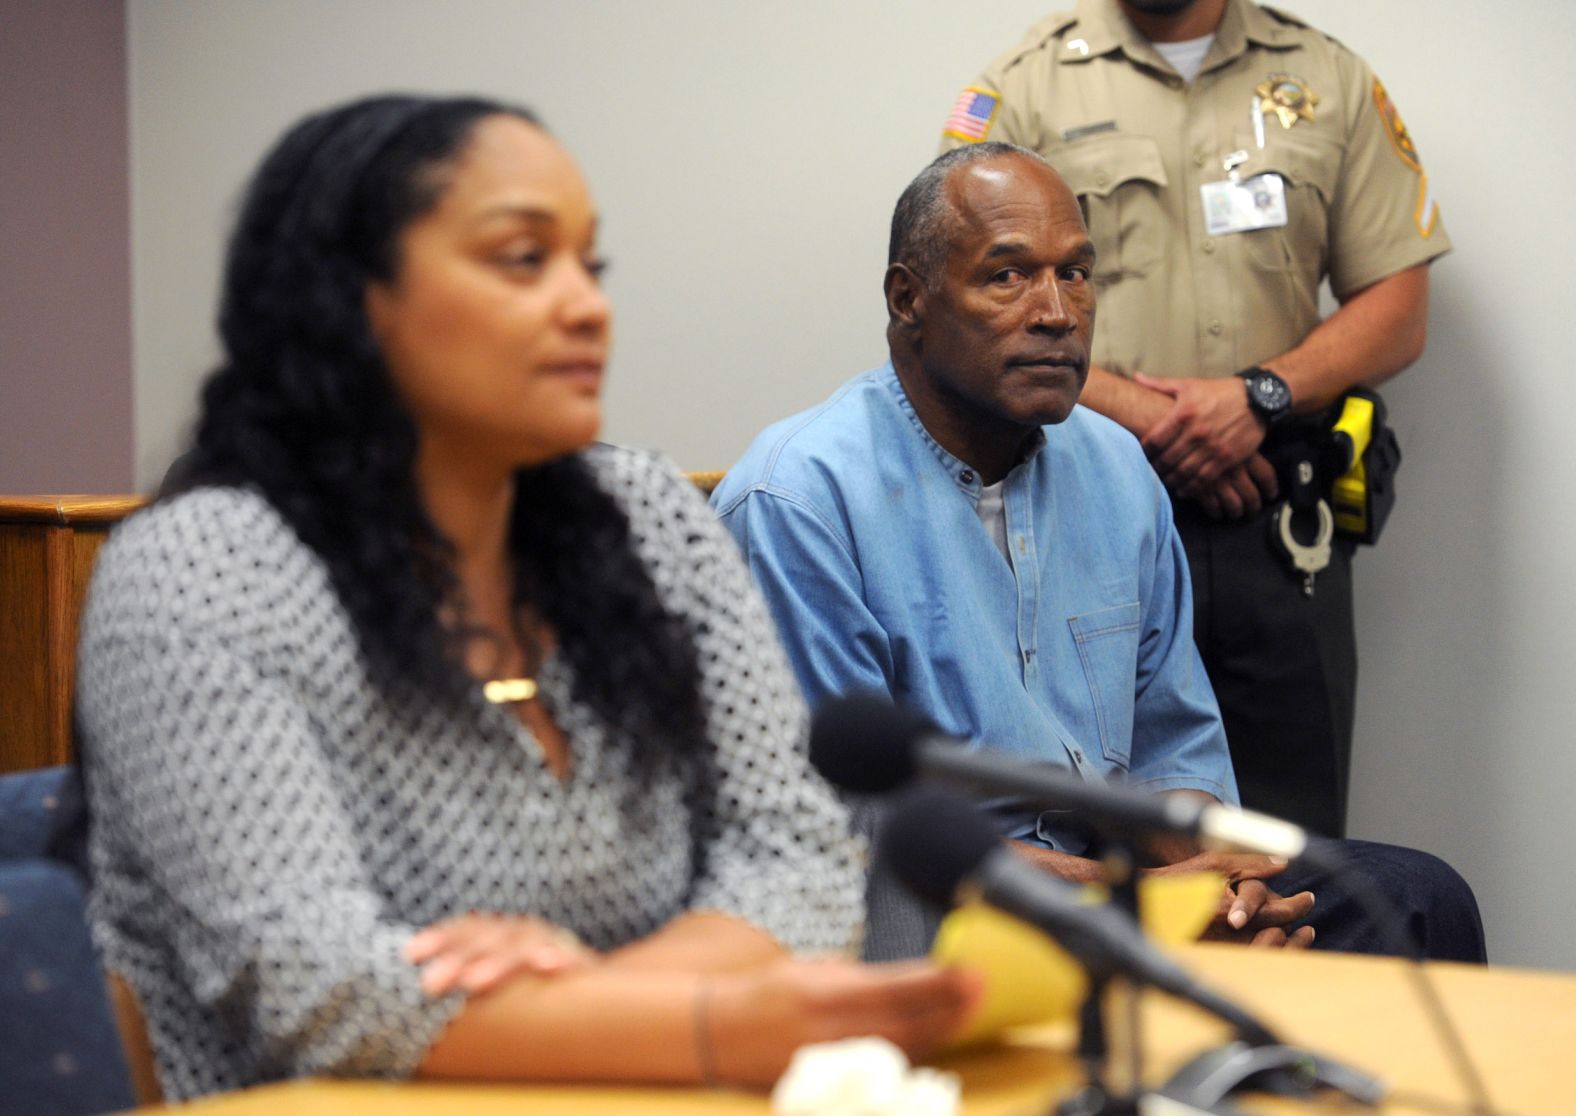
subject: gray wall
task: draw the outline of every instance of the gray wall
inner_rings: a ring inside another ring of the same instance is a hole
[[[145,486],[159,477],[187,421],[198,375],[214,358],[210,322],[221,233],[242,179],[265,145],[300,112],[355,94],[391,88],[479,90],[533,103],[583,161],[604,212],[619,338],[608,396],[609,438],[664,448],[686,468],[726,467],[764,423],[812,402],[882,354],[880,283],[886,218],[900,186],[928,157],[955,91],[1042,13],[1042,0],[981,4],[808,0],[791,5],[699,0],[606,0],[572,5],[488,0],[238,0],[200,5],[130,0],[138,478]],[[1576,10],[1558,0],[1527,0],[1514,20],[1470,0],[1294,0],[1300,12],[1366,55],[1386,80],[1420,146],[1458,250],[1437,266],[1430,352],[1388,395],[1406,452],[1400,503],[1382,544],[1359,567],[1363,669],[1354,814],[1357,835],[1416,843],[1447,856],[1467,874],[1483,902],[1496,961],[1576,969],[1576,900],[1562,883],[1576,851],[1560,809],[1576,782],[1576,749],[1560,744],[1575,719],[1568,668],[1576,611],[1562,575],[1576,529],[1558,509],[1576,477],[1564,427],[1570,408],[1565,250],[1576,230],[1560,185],[1574,180],[1569,124],[1560,113]]]
[[[125,13],[122,0],[0,0],[0,493],[119,492],[132,488],[132,392]]]
[[[1566,504],[1576,487],[1576,460],[1566,419],[1573,410],[1570,251],[1576,232],[1567,186],[1576,179],[1571,124],[1543,107],[1567,102],[1568,47],[1576,38],[1576,6],[1556,0],[1522,3],[1510,19],[1502,8],[1465,2],[1326,0],[1304,6],[1337,36],[1366,52],[1396,97],[1437,190],[1456,251],[1436,266],[1429,349],[1422,362],[1387,392],[1406,454],[1396,511],[1382,545],[1364,559],[1358,575],[1362,669],[1353,814],[1364,831],[1447,854],[1469,877],[1484,908],[1494,957],[1510,962],[1576,968],[1576,938],[1567,932],[1576,904],[1565,885],[1576,848],[1569,815],[1576,786],[1576,688],[1570,680],[1576,608],[1565,547],[1576,535]]]

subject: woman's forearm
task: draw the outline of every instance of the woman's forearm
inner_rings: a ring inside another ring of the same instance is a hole
[[[605,963],[626,970],[680,970],[698,973],[730,971],[757,967],[785,957],[788,951],[769,933],[747,921],[719,911],[692,911],[678,917],[648,937],[619,948],[607,955]]]
[[[696,1084],[706,1076],[697,1044],[697,1005],[702,975],[680,971],[631,971],[612,965],[555,976],[518,978],[490,992],[470,998],[417,1068],[417,1077],[482,1080]]]
[[[473,996],[430,1051],[418,1071],[421,1076],[505,1080],[578,1080],[695,1083],[709,1075],[697,1027],[706,1005],[698,1000],[705,975],[758,968],[784,958],[788,952],[767,932],[739,918],[715,910],[684,913],[649,936],[607,954],[587,969],[558,973],[531,973],[523,970],[482,994]]]
[[[416,1071],[418,1077],[487,1080],[770,1086],[800,1045],[862,1035],[880,1035],[898,1044],[912,1057],[921,1057],[954,1034],[982,992],[977,975],[918,962],[866,966],[846,959],[799,960],[784,958],[749,969],[703,973],[625,968],[613,963],[551,976],[522,975],[491,992],[471,997]]]

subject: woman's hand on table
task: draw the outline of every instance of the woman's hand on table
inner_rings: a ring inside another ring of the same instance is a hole
[[[470,996],[486,992],[519,975],[551,976],[596,965],[601,957],[569,931],[537,917],[472,913],[444,920],[415,933],[404,946],[404,957],[422,969],[422,989],[433,999],[458,990]]]

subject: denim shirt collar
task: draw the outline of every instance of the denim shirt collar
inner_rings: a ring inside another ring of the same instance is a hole
[[[879,372],[879,380],[892,395],[899,409],[918,432],[922,441],[931,451],[958,489],[966,494],[977,505],[983,483],[977,469],[952,454],[940,445],[921,421],[896,372],[893,364],[889,359]],[[1046,447],[1045,430],[1041,427],[1035,429],[1027,444],[1022,457],[1009,473],[1009,477],[1024,466],[1031,463]]]

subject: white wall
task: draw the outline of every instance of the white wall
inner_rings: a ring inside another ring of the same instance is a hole
[[[233,0],[202,5],[130,0],[138,471],[143,486],[154,484],[178,445],[200,374],[214,359],[211,323],[221,237],[241,182],[266,145],[299,113],[360,93],[397,88],[485,92],[532,103],[583,161],[603,211],[619,325],[606,428],[611,440],[661,447],[688,469],[728,466],[761,425],[814,401],[884,353],[880,283],[889,210],[903,184],[928,158],[955,92],[1056,0],[963,5],[939,0],[801,0],[793,5],[706,0],[586,0],[578,4],[493,0]],[[1421,844],[1453,860],[1477,887],[1496,961],[1576,969],[1576,900],[1564,884],[1575,851],[1560,809],[1576,781],[1576,749],[1560,745],[1575,720],[1576,688],[1564,679],[1576,609],[1561,576],[1576,529],[1557,509],[1576,478],[1562,429],[1572,396],[1563,367],[1568,326],[1555,303],[1570,286],[1556,259],[1574,227],[1560,184],[1575,180],[1562,74],[1576,10],[1557,0],[1526,0],[1515,19],[1469,0],[1297,0],[1299,11],[1367,56],[1383,76],[1421,148],[1458,251],[1437,267],[1430,353],[1389,395],[1406,454],[1398,505],[1382,547],[1363,557],[1359,572],[1363,663],[1354,818],[1358,835]]]
[[[301,113],[353,95],[392,89],[479,91],[530,103],[582,160],[603,213],[618,334],[608,393],[608,437],[665,449],[687,469],[725,468],[768,421],[820,398],[849,374],[884,359],[881,283],[888,216],[898,192],[930,155],[957,89],[1038,15],[1038,0],[1014,0],[986,13],[930,0],[916,4],[808,0],[780,5],[722,0],[591,0],[578,4],[493,0],[238,0],[200,5],[131,0],[139,481],[154,484],[171,457],[201,374],[215,359],[211,325],[221,236],[243,180],[268,143]]]
[[[1301,0],[1302,12],[1369,58],[1398,102],[1437,190],[1456,251],[1435,267],[1429,348],[1421,363],[1386,392],[1405,452],[1397,506],[1381,546],[1363,557],[1358,576],[1362,670],[1352,816],[1362,834],[1424,846],[1451,859],[1477,888],[1496,961],[1576,969],[1575,901],[1567,885],[1576,848],[1569,811],[1576,811],[1576,683],[1572,679],[1576,596],[1567,580],[1576,533],[1568,508],[1576,473],[1567,418],[1574,409],[1570,252],[1576,229],[1567,187],[1576,180],[1575,127],[1549,106],[1567,103],[1567,52],[1576,38],[1576,7],[1556,0],[1523,3],[1511,10],[1462,0]]]

